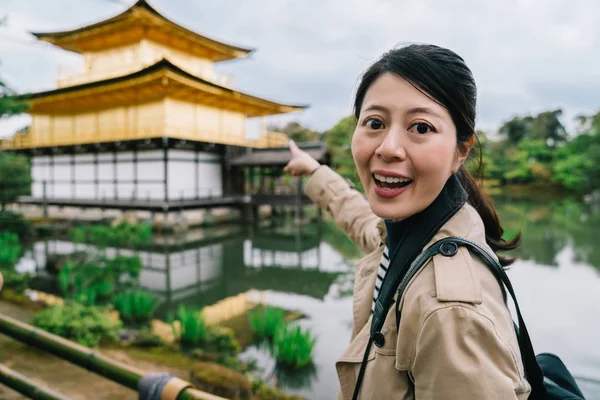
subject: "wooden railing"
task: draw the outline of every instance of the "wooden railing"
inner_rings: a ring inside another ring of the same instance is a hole
[[[259,148],[279,147],[286,146],[289,139],[286,134],[279,132],[263,131],[257,140],[249,140],[237,132],[229,131],[220,131],[202,130],[192,131],[184,129],[169,129],[170,133],[166,135],[161,128],[150,128],[148,129],[141,129],[134,132],[105,131],[98,134],[94,132],[79,132],[75,135],[60,135],[34,136],[30,133],[22,134],[16,134],[13,138],[0,140],[0,150],[13,150],[50,147],[112,142],[154,138],[166,136],[177,139],[250,147]]]

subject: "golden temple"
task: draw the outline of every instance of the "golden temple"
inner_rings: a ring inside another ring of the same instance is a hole
[[[117,16],[73,30],[47,33],[33,33],[38,39],[83,56],[84,73],[58,78],[56,89],[19,96],[28,102],[32,120],[30,128],[7,140],[0,141],[0,150],[18,150],[163,138],[257,148],[278,147],[285,145],[288,139],[284,133],[265,131],[264,116],[300,111],[307,106],[281,104],[232,89],[231,80],[215,73],[215,63],[247,56],[253,50],[224,43],[193,32],[165,18],[144,0],[140,0]],[[246,134],[247,118],[261,117],[261,130],[257,138],[249,139]]]

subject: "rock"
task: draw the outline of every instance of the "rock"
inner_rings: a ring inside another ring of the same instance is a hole
[[[160,338],[167,344],[173,344],[175,341],[175,339],[171,325],[169,323],[154,319],[151,323],[151,329],[152,333]],[[177,331],[181,330],[180,329],[180,325],[179,321],[174,321],[174,324]]]
[[[190,373],[190,381],[199,389],[215,395],[224,397],[233,400],[249,400],[251,395],[251,384],[246,376],[233,370],[217,364],[209,362],[198,362],[194,367]]]

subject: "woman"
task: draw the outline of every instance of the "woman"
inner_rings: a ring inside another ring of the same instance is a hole
[[[477,242],[494,252],[518,248],[519,236],[510,241],[502,239],[503,231],[491,202],[464,166],[475,139],[476,87],[471,72],[462,59],[452,51],[432,45],[413,44],[387,52],[365,72],[357,90],[354,107],[357,124],[352,140],[352,153],[367,200],[342,178],[326,166],[322,166],[291,142],[292,159],[284,170],[296,176],[311,174],[306,186],[307,195],[321,207],[329,211],[337,223],[368,255],[356,262],[352,338],[350,345],[336,364],[343,400],[352,399],[369,335],[372,310],[382,283],[388,274],[389,259],[400,254],[411,260],[435,241],[448,236],[463,237]],[[395,307],[390,308],[384,323],[381,340],[370,347],[358,399],[526,399],[531,389],[525,378],[514,326],[499,284],[485,265],[462,246],[453,257],[434,256],[413,278],[399,303],[402,312],[398,330]],[[503,265],[509,265],[514,259],[498,256]]]

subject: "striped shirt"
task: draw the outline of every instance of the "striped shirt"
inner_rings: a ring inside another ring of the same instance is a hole
[[[371,313],[373,313],[375,308],[375,303],[379,295],[380,289],[384,279],[387,273],[390,261],[389,252],[388,247],[386,246],[383,253],[378,270],[375,287],[373,297],[372,308]]]

